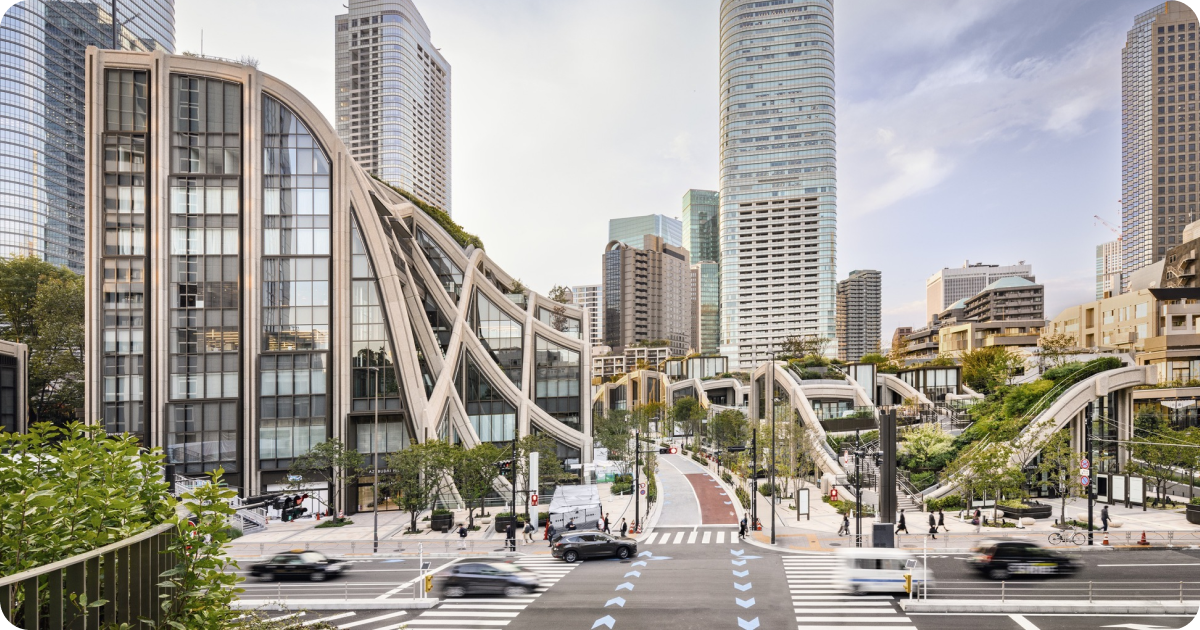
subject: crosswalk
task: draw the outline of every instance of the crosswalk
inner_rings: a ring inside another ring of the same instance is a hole
[[[830,555],[790,555],[783,558],[785,573],[799,630],[879,630],[887,628],[914,630],[911,620],[899,610],[892,595],[854,595],[843,593],[834,580],[834,571],[838,559]]]
[[[716,545],[727,544],[736,544],[738,540],[738,533],[736,529],[709,529],[687,528],[682,529],[666,528],[653,531],[639,540],[639,544],[644,545],[657,544],[661,545],[678,544],[712,544]]]
[[[444,600],[436,608],[424,611],[372,611],[352,612],[330,611],[317,614],[311,613],[296,618],[298,628],[323,622],[341,630],[434,630],[480,630],[507,626],[526,608],[542,594],[579,565],[547,557],[530,557],[517,560],[514,564],[538,574],[540,587],[534,592],[522,597],[507,598],[499,597],[468,597]]]

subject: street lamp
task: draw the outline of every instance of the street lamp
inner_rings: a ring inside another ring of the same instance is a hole
[[[772,349],[767,352],[771,358],[770,366],[768,372],[769,377],[768,382],[767,400],[770,405],[769,413],[772,432],[771,439],[771,465],[770,472],[771,496],[771,545],[776,544],[776,507],[777,503],[776,466],[776,446],[774,380],[774,375],[776,351]]]
[[[855,508],[856,526],[856,547],[862,547],[862,508],[861,469],[860,464],[862,459],[869,456],[874,457],[878,466],[883,455],[882,450],[868,451],[863,448],[859,431],[855,429],[856,441],[855,449],[853,452],[855,459],[855,496],[856,504]]]

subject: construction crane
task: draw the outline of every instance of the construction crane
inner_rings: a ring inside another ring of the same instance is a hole
[[[1111,231],[1117,236],[1117,240],[1121,240],[1121,235],[1120,230],[1115,227],[1108,222],[1097,215],[1094,215],[1094,218],[1101,223]]]

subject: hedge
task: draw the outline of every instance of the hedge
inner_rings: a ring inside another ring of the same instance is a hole
[[[735,489],[735,493],[741,504],[744,509],[749,509],[750,505],[750,497],[747,491],[741,486],[737,486]]]
[[[952,509],[958,509],[964,507],[963,498],[959,495],[950,495],[945,497],[929,499],[926,500],[926,511],[933,512],[940,510]]]

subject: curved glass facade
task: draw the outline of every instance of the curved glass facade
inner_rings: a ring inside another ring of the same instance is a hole
[[[721,351],[735,362],[731,369],[751,369],[790,334],[835,337],[836,175],[833,0],[723,0],[721,5],[720,80],[721,151],[720,170],[720,287]]]
[[[8,9],[0,23],[0,125],[5,131],[0,140],[0,256],[34,253],[46,260],[82,272],[84,268],[84,139],[85,49],[89,45],[113,49],[112,2],[25,0]],[[129,50],[174,52],[174,10],[172,0],[117,0],[118,47]]]

